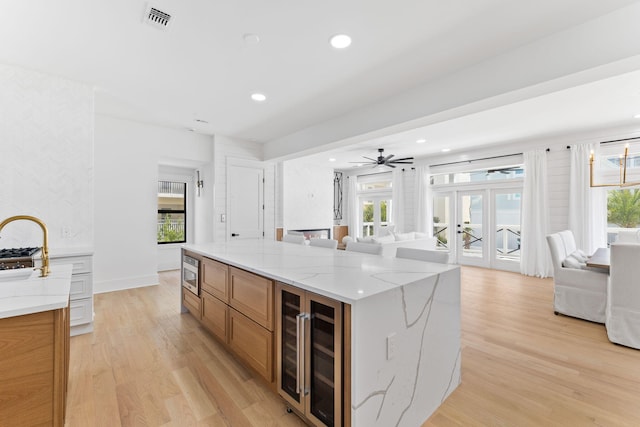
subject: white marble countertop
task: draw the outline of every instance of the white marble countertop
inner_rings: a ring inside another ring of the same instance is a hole
[[[239,268],[347,303],[353,304],[359,300],[434,276],[442,272],[459,268],[458,266],[379,256],[261,239],[247,239],[221,243],[191,244],[183,246],[185,249]]]
[[[72,264],[64,265],[52,265],[50,274],[46,278],[39,277],[41,270],[25,269],[0,271],[0,318],[5,318],[63,308],[68,306],[72,268]],[[16,278],[16,274],[25,276]],[[14,280],[9,278],[13,276]]]

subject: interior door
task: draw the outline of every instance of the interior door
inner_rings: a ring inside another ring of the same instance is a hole
[[[227,239],[263,238],[264,229],[264,206],[263,202],[264,186],[264,169],[257,167],[227,164],[227,191],[228,207],[227,226]]]
[[[487,215],[487,200],[484,189],[477,191],[458,191],[457,196],[456,223],[456,245],[457,261],[459,264],[480,266],[485,267],[489,267],[489,260],[486,233],[488,228]]]

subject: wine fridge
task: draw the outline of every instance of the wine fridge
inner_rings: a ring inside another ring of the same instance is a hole
[[[316,425],[325,425],[331,427],[338,427],[342,425],[342,303],[322,296],[283,284],[278,282],[276,303],[277,339],[277,385],[279,394],[285,399],[289,407]]]

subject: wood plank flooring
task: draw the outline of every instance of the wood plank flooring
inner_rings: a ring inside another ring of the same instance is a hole
[[[604,326],[563,316],[554,316],[552,309],[552,280],[525,277],[518,274],[467,267],[462,268],[462,383],[423,426],[640,426],[640,351],[611,344],[607,339]],[[294,414],[287,414],[283,403],[266,385],[240,364],[190,316],[179,314],[179,272],[161,273],[159,286],[95,295],[95,332],[71,338],[71,363],[66,426],[234,426],[303,426]]]

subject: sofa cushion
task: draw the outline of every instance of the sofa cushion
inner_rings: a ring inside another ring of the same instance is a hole
[[[423,239],[431,237],[432,236],[427,233],[420,232],[416,232],[414,233],[415,239]]]
[[[357,242],[364,243],[374,243],[373,239],[374,241],[375,236],[368,236],[364,237],[357,237]]]
[[[395,239],[396,241],[400,241],[415,240],[415,232],[409,232],[407,233],[394,233]]]
[[[391,243],[395,241],[395,239],[394,235],[390,234],[388,235],[387,235],[375,237],[372,240],[373,243]]]
[[[379,228],[379,232],[378,237],[382,237],[390,235],[393,236],[393,235],[395,231],[395,225],[389,225],[387,226],[383,226]]]

